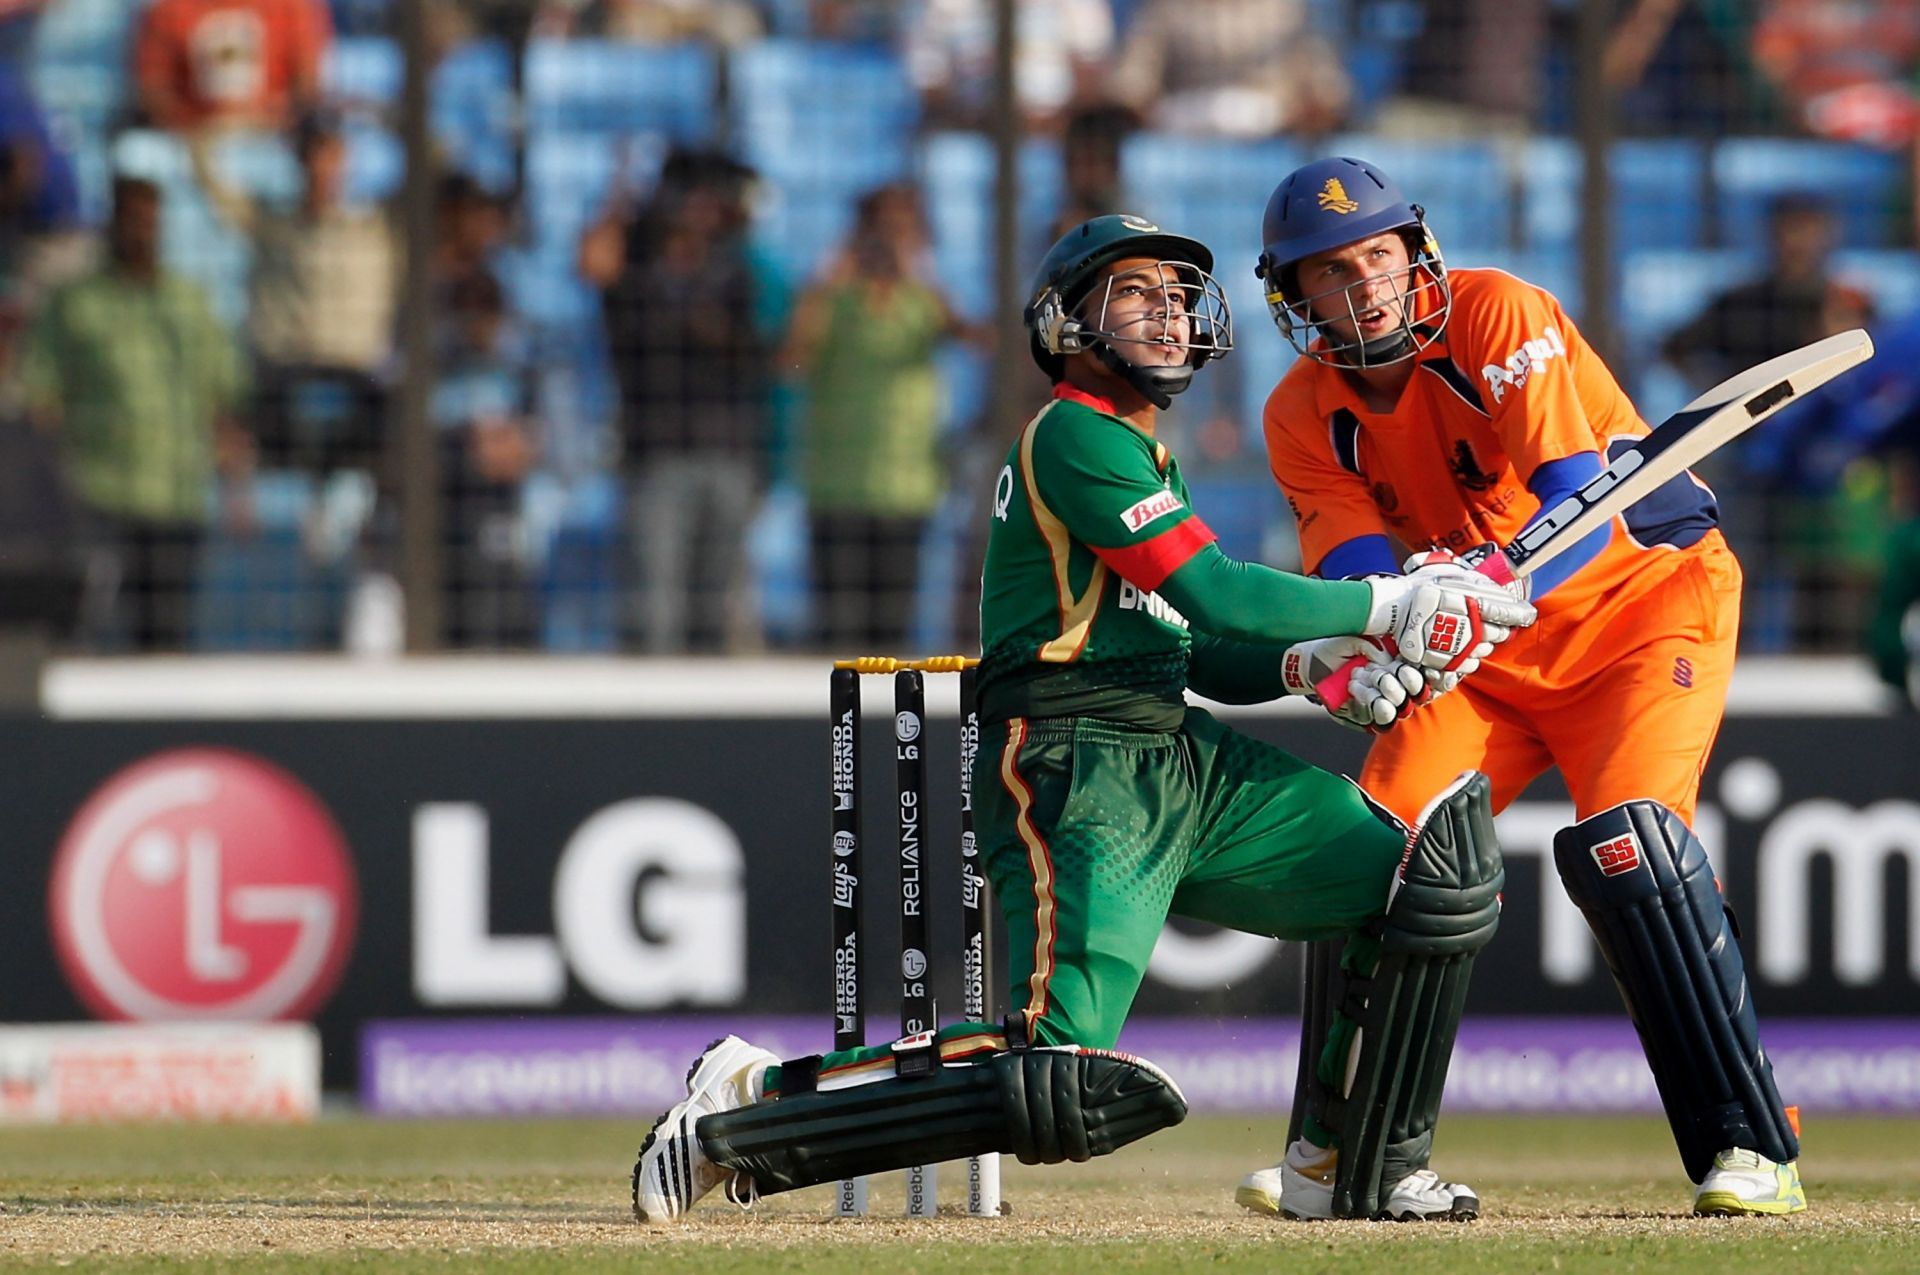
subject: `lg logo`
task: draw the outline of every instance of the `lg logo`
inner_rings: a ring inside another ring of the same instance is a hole
[[[334,989],[352,944],[358,891],[345,843],[324,807],[298,780],[256,758],[223,749],[181,749],[157,755],[113,775],[79,810],[55,856],[49,916],[58,958],[79,998],[99,1017],[141,1020],[298,1018],[312,1014]]]
[[[569,970],[597,999],[625,1009],[653,1008],[673,1003],[730,1004],[744,994],[746,978],[744,855],[733,829],[709,810],[675,798],[644,798],[621,801],[595,812],[574,832],[561,853],[552,884],[553,935],[497,935],[489,925],[490,860],[488,819],[483,807],[465,803],[426,803],[414,811],[414,987],[423,1004],[556,1006],[566,998]]]

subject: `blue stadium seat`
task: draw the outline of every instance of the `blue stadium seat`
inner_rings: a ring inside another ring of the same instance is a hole
[[[942,132],[924,138],[921,149],[921,178],[941,282],[954,306],[977,320],[989,317],[994,303],[993,204],[995,185],[995,162],[992,139],[978,133]],[[1028,254],[1042,244],[1060,199],[1061,163],[1058,145],[1050,139],[1031,139],[1024,143],[1018,161],[1020,184],[1018,231],[1023,285]]]
[[[621,163],[622,148],[615,138],[592,134],[547,133],[529,137],[525,154],[526,174],[525,207],[537,245],[564,244],[570,253],[581,229],[601,211]]]
[[[1282,515],[1282,495],[1263,462],[1244,474],[1196,477],[1189,480],[1193,508],[1200,513],[1209,528],[1217,534],[1220,551],[1238,560],[1262,561],[1267,526]],[[1261,456],[1258,427],[1253,431],[1255,454]]]
[[[430,124],[439,143],[447,149],[456,164],[491,190],[503,191],[512,186],[515,175],[513,141],[515,107],[511,51],[505,43],[491,38],[465,42],[448,53],[435,68],[430,93]]]
[[[1502,249],[1513,243],[1512,227],[1518,219],[1509,167],[1497,143],[1435,140],[1410,141],[1351,135],[1330,139],[1319,151],[1361,158],[1378,166],[1397,184],[1411,202],[1422,205],[1444,251]],[[1284,173],[1271,176],[1261,194],[1262,201]]]
[[[1766,209],[1770,199],[1787,192],[1807,193],[1825,199],[1840,221],[1843,247],[1863,249],[1890,247],[1904,240],[1908,210],[1905,195],[1905,155],[1846,144],[1799,139],[1737,138],[1718,142],[1712,158],[1723,244],[1764,246],[1766,239]]]
[[[1901,318],[1920,308],[1920,256],[1910,250],[1850,250],[1836,253],[1833,263],[1835,273],[1847,282],[1864,289],[1874,298],[1879,322]]]
[[[730,65],[736,151],[768,181],[770,195],[758,211],[755,238],[789,279],[805,279],[836,248],[850,226],[853,202],[869,188],[910,177],[912,136],[918,113],[918,100],[897,57],[887,50],[772,37],[743,49]]]
[[[313,478],[302,473],[268,470],[254,476],[252,494],[257,526],[244,535],[225,531],[216,520],[206,543],[192,597],[193,646],[202,650],[243,651],[282,651],[312,649],[322,644],[330,627],[336,625],[347,585],[346,564],[317,565],[304,546],[302,528],[316,496]]]
[[[1628,139],[1615,142],[1609,163],[1613,182],[1614,239],[1617,249],[1696,247],[1707,240],[1703,182],[1707,162],[1704,144],[1686,139]],[[1539,138],[1527,142],[1520,163],[1525,247],[1537,251],[1573,251],[1578,241],[1583,166],[1577,144],[1567,138]]]
[[[1446,254],[1449,268],[1487,267],[1502,270],[1550,292],[1577,323],[1582,319],[1580,263],[1576,255],[1564,252],[1512,251],[1463,252]]]
[[[1651,361],[1663,337],[1698,314],[1717,293],[1753,278],[1765,263],[1762,254],[1752,249],[1658,250],[1630,251],[1623,256],[1618,296],[1620,327],[1633,357]]]
[[[622,501],[617,480],[610,474],[588,474],[569,482],[554,474],[533,475],[524,502],[529,521],[544,546],[537,584],[542,606],[542,645],[553,651],[611,651],[618,646],[623,601],[620,522]]]
[[[330,47],[322,69],[322,83],[328,96],[342,103],[385,107],[399,102],[404,84],[405,64],[401,49],[395,41],[378,36],[337,37]]]
[[[1209,244],[1226,274],[1249,273],[1259,254],[1261,219],[1268,196],[1282,178],[1309,157],[1296,143],[1280,140],[1250,142],[1143,132],[1126,141],[1122,158],[1125,189],[1139,206],[1135,211]]]
[[[405,180],[405,149],[399,138],[391,132],[370,122],[356,120],[348,123],[346,131],[347,151],[344,193],[347,199],[354,202],[377,203],[397,196]]]
[[[912,134],[918,115],[918,99],[898,58],[883,50],[786,39],[768,39],[744,48],[730,66],[738,148],[744,159],[777,184],[801,183],[854,193],[908,175]]]
[[[527,124],[533,133],[580,132],[611,134],[653,131],[683,141],[705,141],[712,133],[718,69],[714,52],[696,43],[656,46],[611,41],[539,39],[530,43],[525,54],[523,83]]]
[[[1254,142],[1143,132],[1128,139],[1122,154],[1124,185],[1138,212],[1176,232],[1199,239],[1215,253],[1215,275],[1226,292],[1236,323],[1236,351],[1229,359],[1204,373],[1212,381],[1225,382],[1221,389],[1250,439],[1257,443],[1261,410],[1273,384],[1293,358],[1291,350],[1270,325],[1262,286],[1252,272],[1261,251],[1261,221],[1268,196],[1282,178],[1309,157],[1296,143],[1277,139]]]
[[[83,221],[96,225],[105,218],[109,181],[108,126],[128,98],[127,50],[135,7],[122,0],[65,0],[45,8],[36,20],[26,71],[35,98],[47,117],[51,134],[73,163]]]
[[[435,138],[458,167],[491,189],[503,190],[512,184],[514,173],[512,143],[513,97],[511,55],[503,41],[477,38],[453,48],[434,69],[430,89],[430,119]],[[322,77],[330,95],[345,105],[367,107],[392,115],[404,91],[404,58],[396,42],[383,37],[360,36],[338,38],[331,47]]]
[[[154,181],[162,191],[161,253],[164,265],[204,287],[219,319],[236,331],[245,319],[247,303],[246,281],[252,255],[246,237],[219,219],[193,175],[186,150],[174,135],[152,130],[128,130],[114,140],[110,160],[113,171]],[[275,144],[269,138],[232,138],[215,153],[214,162],[239,189],[256,195],[273,193],[260,189],[271,166],[261,149]]]

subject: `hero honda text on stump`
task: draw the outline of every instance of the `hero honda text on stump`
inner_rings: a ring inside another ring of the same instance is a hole
[[[865,1045],[865,1015],[861,984],[861,959],[865,943],[861,909],[862,831],[860,800],[861,676],[892,673],[894,677],[893,723],[901,929],[901,1036],[931,1036],[940,1026],[932,988],[931,942],[927,914],[929,894],[923,849],[927,790],[925,756],[925,673],[954,673],[959,675],[959,806],[962,872],[962,1001],[966,1022],[989,1021],[991,940],[986,903],[987,882],[979,868],[973,825],[971,767],[979,746],[980,730],[975,690],[977,660],[959,655],[913,661],[871,656],[837,662],[831,675],[832,807],[833,1048],[838,1051]],[[967,1213],[991,1217],[1002,1212],[998,1155],[985,1154],[966,1160]],[[931,1218],[939,1209],[935,1167],[917,1166],[906,1170],[907,1215]],[[837,1184],[836,1214],[845,1217],[867,1214],[867,1181],[854,1178]]]

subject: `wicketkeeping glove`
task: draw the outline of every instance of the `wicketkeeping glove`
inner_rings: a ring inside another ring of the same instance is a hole
[[[1315,689],[1357,655],[1362,661],[1349,670],[1346,699],[1337,707],[1328,707],[1329,714],[1342,723],[1375,730],[1389,728],[1407,708],[1424,702],[1431,695],[1421,670],[1387,654],[1380,640],[1351,636],[1311,640],[1290,646],[1283,655],[1282,681],[1288,694],[1303,695],[1322,703]]]

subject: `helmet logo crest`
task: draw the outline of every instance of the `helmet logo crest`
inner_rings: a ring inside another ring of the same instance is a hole
[[[1355,212],[1359,207],[1358,203],[1349,197],[1341,181],[1336,177],[1328,177],[1317,196],[1318,205],[1321,209],[1344,215]]]
[[[1158,225],[1144,218],[1129,214],[1122,214],[1121,219],[1121,224],[1131,230],[1144,233],[1157,233],[1161,229]]]

